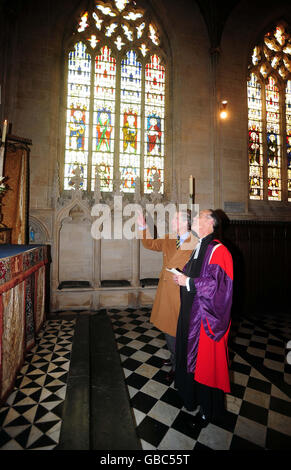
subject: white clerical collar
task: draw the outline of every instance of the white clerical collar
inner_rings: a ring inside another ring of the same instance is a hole
[[[198,238],[198,242],[196,246],[196,249],[194,255],[194,259],[197,259],[198,257],[202,242],[208,237],[214,233],[211,233],[207,235],[202,238]]]
[[[196,246],[196,249],[194,255],[194,259],[197,259],[198,257],[199,252],[200,250],[201,244],[203,239],[200,239],[199,237],[198,242]]]

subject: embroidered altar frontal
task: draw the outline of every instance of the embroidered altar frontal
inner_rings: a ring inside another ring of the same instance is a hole
[[[45,319],[45,291],[46,279],[45,266],[48,261],[47,245],[2,245],[0,249],[0,402],[4,401],[14,385],[15,377],[25,358],[25,354],[35,343],[35,338]]]

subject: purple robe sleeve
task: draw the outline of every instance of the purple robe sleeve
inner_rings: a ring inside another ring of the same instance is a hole
[[[227,330],[229,325],[232,301],[233,281],[221,267],[217,264],[211,264],[206,267],[203,277],[195,278],[194,282],[196,290],[196,295],[201,318],[206,334],[215,341],[219,341],[223,337]]]

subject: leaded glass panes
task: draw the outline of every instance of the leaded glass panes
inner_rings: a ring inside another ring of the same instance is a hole
[[[149,37],[153,43],[153,44],[158,45],[159,45],[159,39],[155,28],[151,23],[149,26]]]
[[[265,88],[266,92],[266,119],[267,141],[267,154],[268,176],[268,200],[281,200],[281,176],[280,172],[281,160],[280,120],[279,97],[279,90],[273,77],[270,76],[267,84]]]
[[[122,184],[121,189],[127,192],[133,192],[135,188],[135,178],[140,175],[141,134],[141,128],[142,70],[141,63],[137,61],[137,54],[133,51],[129,51],[121,63],[121,80],[120,103],[120,156],[119,165]]]
[[[105,15],[107,16],[107,15],[111,17],[115,17],[116,16],[116,12],[115,14],[114,12],[111,8],[107,6],[103,6],[102,4],[97,4],[96,7],[98,9]]]
[[[140,25],[136,26],[137,33],[137,37],[138,39],[142,37],[145,26],[145,22],[142,22]]]
[[[88,26],[88,12],[85,12],[83,16],[81,17],[77,31],[80,32],[84,31]]]
[[[263,37],[262,42],[254,47],[251,57],[249,69],[250,77],[248,84],[248,112],[249,134],[249,163],[250,199],[262,199],[272,201],[281,201],[288,192],[288,201],[291,201],[291,164],[290,160],[291,144],[291,38],[289,26],[282,22],[277,25],[275,29],[269,32]]]
[[[129,12],[125,15],[124,16],[125,19],[134,21],[140,18],[142,18],[143,14],[139,13],[136,13],[131,11]]]
[[[69,52],[68,71],[67,94],[66,129],[65,158],[64,177],[64,188],[68,189],[72,186],[75,170],[78,164],[81,169],[81,174],[84,179],[84,189],[87,188],[88,141],[89,137],[89,122],[90,100],[91,64],[91,56],[86,52],[86,47],[82,42],[78,42],[75,46],[73,51]]]
[[[115,0],[115,4],[118,10],[120,11],[124,10],[125,6],[129,3],[129,0]]]
[[[149,64],[146,65],[145,88],[145,137],[144,150],[145,154],[144,163],[144,193],[151,192],[153,188],[153,177],[157,173],[163,189],[164,173],[164,139],[165,131],[164,127],[165,109],[165,68],[161,65],[159,56],[153,55]]]
[[[157,174],[163,191],[164,183],[165,129],[165,68],[159,55],[161,48],[161,40],[158,28],[150,15],[133,0],[107,0],[98,2],[82,14],[75,27],[79,38],[68,58],[68,83],[65,158],[65,179],[64,188],[69,189],[80,176],[84,179],[83,188],[94,191],[96,174],[100,176],[100,188],[102,192],[110,192],[119,184],[123,192],[135,192],[137,176],[141,179],[140,188],[146,192],[151,192]]]
[[[256,75],[253,73],[249,82],[248,83],[248,132],[249,140],[248,144],[249,166],[249,173],[250,195],[250,199],[263,199],[263,157],[262,134],[262,109],[261,86]]]
[[[94,104],[93,123],[92,164],[93,176],[99,170],[101,184],[101,191],[112,191],[113,187],[114,151],[115,117],[116,78],[116,60],[111,55],[111,51],[106,45],[101,49],[101,54],[96,57],[95,62]],[[94,180],[92,177],[91,189],[94,190]]]
[[[102,27],[103,19],[102,19],[98,16],[96,12],[93,12],[92,17],[94,18],[95,22],[96,28],[100,31]]]

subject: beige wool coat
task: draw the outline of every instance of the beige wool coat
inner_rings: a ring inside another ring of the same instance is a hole
[[[150,321],[161,331],[175,337],[180,307],[180,288],[173,280],[173,274],[167,271],[166,268],[179,268],[181,271],[189,259],[197,243],[197,239],[191,234],[178,250],[176,246],[176,238],[171,238],[168,233],[163,239],[150,239],[148,231],[144,230],[142,241],[143,245],[146,249],[163,252],[163,265],[151,314]]]

